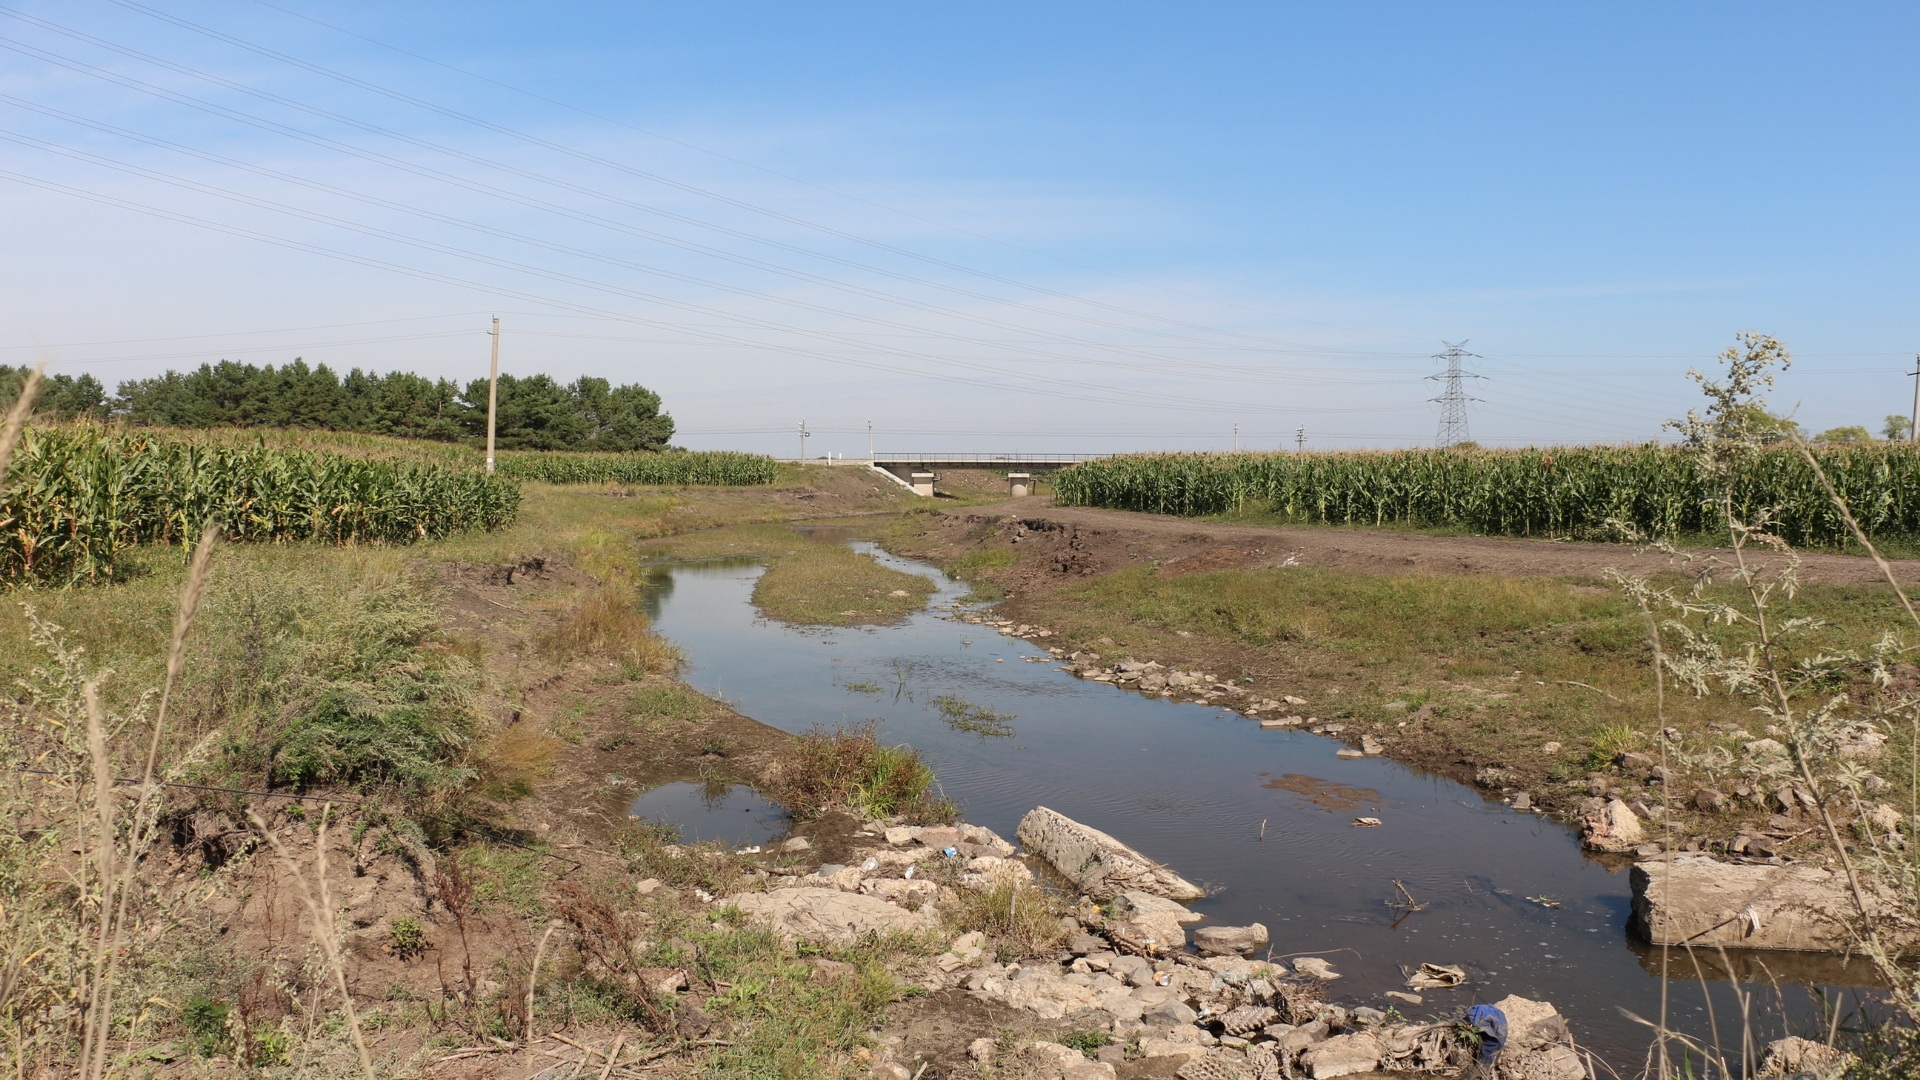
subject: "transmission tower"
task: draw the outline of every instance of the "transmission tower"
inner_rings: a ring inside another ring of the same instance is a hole
[[[1429,400],[1441,404],[1441,413],[1437,436],[1437,444],[1443,448],[1469,440],[1467,402],[1482,400],[1468,395],[1463,391],[1463,380],[1484,378],[1479,375],[1462,370],[1461,363],[1465,357],[1479,358],[1477,354],[1466,352],[1463,347],[1466,342],[1448,343],[1445,351],[1433,357],[1437,360],[1444,360],[1447,364],[1446,370],[1426,377],[1431,380],[1443,381],[1444,387],[1442,395]]]

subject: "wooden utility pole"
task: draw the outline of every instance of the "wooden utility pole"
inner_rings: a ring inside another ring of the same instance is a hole
[[[497,314],[492,317],[490,375],[489,379],[486,449],[486,472],[492,474],[495,470],[495,438],[497,395],[497,383],[499,370],[500,323]]]
[[[1911,375],[1915,377],[1915,388],[1913,410],[1910,418],[1909,441],[1920,441],[1920,354],[1915,355],[1916,370]]]

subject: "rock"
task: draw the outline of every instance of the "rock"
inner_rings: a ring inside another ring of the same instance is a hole
[[[1580,1056],[1571,1046],[1553,1045],[1541,1050],[1502,1055],[1502,1067],[1511,1075],[1516,1075],[1524,1080],[1587,1080],[1588,1071]]]
[[[1070,1014],[1098,1008],[1100,1000],[1093,991],[1040,967],[1021,969],[1012,979],[990,969],[976,980],[969,980],[970,993],[979,998],[1030,1011],[1041,1019],[1058,1020]]]
[[[812,984],[819,986],[826,986],[854,976],[858,973],[858,968],[850,963],[832,960],[822,957],[812,957],[807,960],[807,965],[813,969],[807,980]]]
[[[920,844],[937,851],[941,851],[959,844],[962,839],[960,829],[953,827],[926,827],[920,829],[916,838]]]
[[[1622,800],[1613,797],[1596,813],[1587,816],[1583,821],[1582,844],[1590,850],[1612,853],[1625,853],[1633,850],[1646,841],[1645,833],[1638,817]]]
[[[1104,950],[1106,946],[1102,939],[1083,932],[1074,932],[1069,934],[1066,940],[1065,947],[1076,956],[1083,957]]]
[[[1113,1064],[1103,1061],[1084,1061],[1065,1070],[1062,1075],[1063,1080],[1115,1080],[1117,1073]]]
[[[989,849],[989,853],[1004,858],[1015,855],[1016,847],[986,827],[964,824],[958,827],[964,842]]]
[[[1169,1062],[1181,1062],[1198,1059],[1200,1055],[1200,1049],[1193,1044],[1177,1042],[1168,1038],[1154,1037],[1143,1037],[1140,1041],[1140,1049],[1145,1060],[1142,1064],[1149,1064],[1156,1061]],[[1146,1075],[1168,1075],[1163,1071],[1157,1071]]]
[[[1116,979],[1130,986],[1139,987],[1151,987],[1154,973],[1152,964],[1143,958],[1129,954],[1118,955],[1110,965],[1109,974]]]
[[[1628,751],[1622,751],[1614,758],[1614,764],[1624,772],[1633,773],[1644,773],[1655,765],[1655,759],[1644,753]]]
[[[687,970],[679,968],[641,968],[638,973],[641,980],[656,996],[661,996],[676,993],[688,987]]]
[[[1021,844],[1047,861],[1089,895],[1104,900],[1125,892],[1141,892],[1176,900],[1199,899],[1205,895],[1204,890],[1105,833],[1065,817],[1045,807],[1038,807],[1024,817],[1016,830]]]
[[[1506,1015],[1508,1026],[1508,1050],[1533,1050],[1566,1042],[1567,1032],[1565,1021],[1550,1003],[1510,995],[1494,1004]]]
[[[1121,931],[1150,945],[1157,951],[1176,950],[1184,947],[1186,940],[1183,924],[1205,918],[1168,899],[1144,892],[1130,891],[1120,895],[1113,902]]]
[[[920,829],[916,827],[906,826],[896,826],[885,829],[884,836],[887,843],[897,847],[909,845],[917,839]]]
[[[1746,755],[1756,759],[1766,759],[1785,758],[1787,754],[1787,748],[1776,740],[1769,737],[1745,743],[1743,748]]]
[[[1310,1047],[1302,1054],[1301,1062],[1314,1080],[1320,1080],[1373,1071],[1379,1063],[1382,1051],[1380,1042],[1372,1035],[1365,1032],[1332,1037]]]
[[[968,1048],[968,1057],[974,1061],[983,1064],[989,1063],[994,1056],[997,1049],[996,1039],[983,1037],[970,1041]]]
[[[1703,788],[1696,792],[1693,799],[1693,804],[1696,810],[1705,813],[1718,813],[1724,808],[1727,800],[1726,796],[1719,791],[1711,788]]]
[[[663,888],[663,882],[656,878],[647,878],[636,883],[634,887],[636,893],[642,896],[648,896]]]
[[[1296,972],[1321,981],[1332,981],[1342,977],[1339,973],[1335,972],[1325,959],[1314,957],[1307,957],[1294,960],[1293,965]]]
[[[1767,1044],[1765,1060],[1759,1075],[1770,1077],[1786,1077],[1797,1073],[1836,1076],[1855,1060],[1853,1054],[1803,1037],[1786,1037]]]
[[[1563,743],[1556,741],[1549,741],[1541,746],[1541,753],[1548,755],[1552,755],[1557,754],[1563,747]]]
[[[1358,759],[1367,756],[1360,750],[1348,747],[1342,747],[1336,751],[1336,757],[1344,759]]]
[[[1384,745],[1376,738],[1370,734],[1362,736],[1360,749],[1365,756],[1376,756],[1384,753]]]
[[[887,1061],[877,1063],[871,1068],[870,1075],[876,1080],[911,1080],[912,1074],[903,1066],[894,1062]]]
[[[1876,804],[1869,808],[1866,814],[1867,820],[1884,833],[1889,834],[1896,834],[1904,821],[1904,815],[1896,808],[1890,804],[1883,802]]]
[[[1196,1012],[1177,998],[1169,998],[1143,1011],[1142,1022],[1154,1027],[1179,1027],[1194,1023],[1197,1017]]]
[[[1531,812],[1533,806],[1531,797],[1528,792],[1520,792],[1512,799],[1511,808],[1518,812]]]
[[[1703,855],[1673,858],[1670,878],[1666,859],[1635,864],[1631,876],[1634,922],[1653,944],[1687,944],[1697,947],[1725,947],[1844,952],[1850,943],[1848,924],[1855,904],[1842,876],[1804,863],[1775,866],[1724,864]],[[1917,943],[1910,935],[1885,942],[1901,949]],[[1757,837],[1746,846],[1752,853]]]
[[[1254,923],[1246,927],[1223,926],[1211,926],[1199,928],[1192,933],[1193,946],[1204,955],[1244,955],[1269,944],[1269,932],[1263,924]]]
[[[929,914],[912,912],[877,898],[828,888],[800,887],[734,896],[726,900],[750,917],[769,924],[788,942],[798,938],[819,943],[850,944],[869,934],[916,933],[934,928],[936,922]]]
[[[1421,995],[1409,992],[1397,991],[1387,991],[1382,995],[1389,999],[1417,1006],[1423,1004],[1424,999]]]
[[[683,999],[678,1006],[675,1030],[681,1039],[690,1041],[704,1037],[712,1030],[713,1022],[711,1018],[698,1004],[691,1000]]]
[[[1083,1064],[1086,1060],[1081,1052],[1070,1047],[1048,1041],[1036,1041],[1026,1048],[1026,1054],[1037,1063],[1061,1071]]]

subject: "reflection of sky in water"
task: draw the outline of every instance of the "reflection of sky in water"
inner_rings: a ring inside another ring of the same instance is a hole
[[[785,812],[745,785],[709,785],[696,782],[677,782],[659,786],[636,797],[627,811],[633,817],[670,823],[680,828],[682,843],[718,841],[739,845],[756,845],[783,834],[790,823]]]
[[[757,719],[792,732],[878,719],[883,737],[919,748],[968,819],[1011,837],[1018,819],[1043,804],[1117,836],[1217,892],[1192,906],[1217,923],[1265,922],[1277,954],[1322,955],[1347,976],[1335,986],[1342,995],[1368,1001],[1404,982],[1402,970],[1426,961],[1467,965],[1474,975],[1465,989],[1432,992],[1407,1014],[1457,1013],[1471,1003],[1515,993],[1556,1002],[1582,1039],[1619,1063],[1644,1055],[1645,1030],[1620,1014],[1657,1015],[1659,988],[1625,934],[1630,896],[1627,873],[1584,857],[1565,826],[1488,803],[1470,788],[1381,759],[1339,760],[1337,742],[1299,732],[1270,730],[1221,709],[1167,702],[1056,672],[1037,645],[939,616],[967,590],[930,567],[876,553],[887,565],[933,579],[940,587],[930,610],[887,628],[795,628],[758,617],[748,598],[760,567],[744,560],[660,568],[668,582],[647,600],[661,631],[685,652],[687,681]],[[984,737],[950,728],[933,701],[944,694],[1011,716],[1012,737]],[[1708,1021],[1697,985],[1675,986],[1671,1014],[1678,1026],[1705,1033]],[[1396,879],[1427,907],[1403,920]],[[1715,998],[1722,1019],[1739,1010],[1722,985]],[[1353,828],[1356,813],[1383,819],[1378,828]],[[1539,895],[1560,901],[1556,910],[1527,899]],[[1777,1007],[1771,987],[1755,1008]]]

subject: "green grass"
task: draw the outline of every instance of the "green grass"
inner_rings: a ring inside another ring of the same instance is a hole
[[[745,1080],[809,1080],[866,1075],[871,1067],[855,1058],[855,1051],[868,1044],[869,1033],[883,1022],[886,1006],[901,997],[902,990],[882,961],[910,944],[876,942],[853,948],[824,950],[816,955],[852,965],[851,971],[825,976],[803,956],[783,947],[771,931],[760,927],[739,927],[720,922],[710,931],[695,936],[702,975],[726,986],[707,1001],[707,1008],[729,1022],[730,1044],[713,1052],[704,1075]]]
[[[1575,778],[1655,730],[1655,690],[1644,623],[1634,607],[1616,592],[1584,582],[1553,578],[1366,574],[1307,566],[1170,575],[1143,568],[1123,571],[1023,602],[1019,618],[1050,627],[1081,646],[1108,638],[1102,655],[1151,657],[1178,667],[1206,666],[1222,678],[1258,677],[1262,694],[1295,693],[1312,701],[1302,712],[1365,719],[1391,728],[1424,703],[1434,711],[1405,732],[1407,738],[1433,740],[1434,754],[1448,747],[1535,773]],[[1810,618],[1823,623],[1800,646],[1804,649],[1861,649],[1904,616],[1886,589],[1812,584],[1778,605],[1777,616]],[[1668,684],[1668,722],[1698,739],[1714,738],[1708,724],[1759,729],[1745,702],[1722,695],[1701,699]],[[1390,712],[1381,707],[1394,699],[1411,703],[1406,711]],[[1721,627],[1695,626],[1711,638],[1723,635]],[[1550,754],[1541,748],[1552,741],[1562,745]]]
[[[1010,722],[1016,718],[1013,714],[998,712],[973,703],[957,695],[939,695],[929,703],[940,712],[945,723],[954,730],[975,734],[982,737],[1009,737],[1015,732]]]

